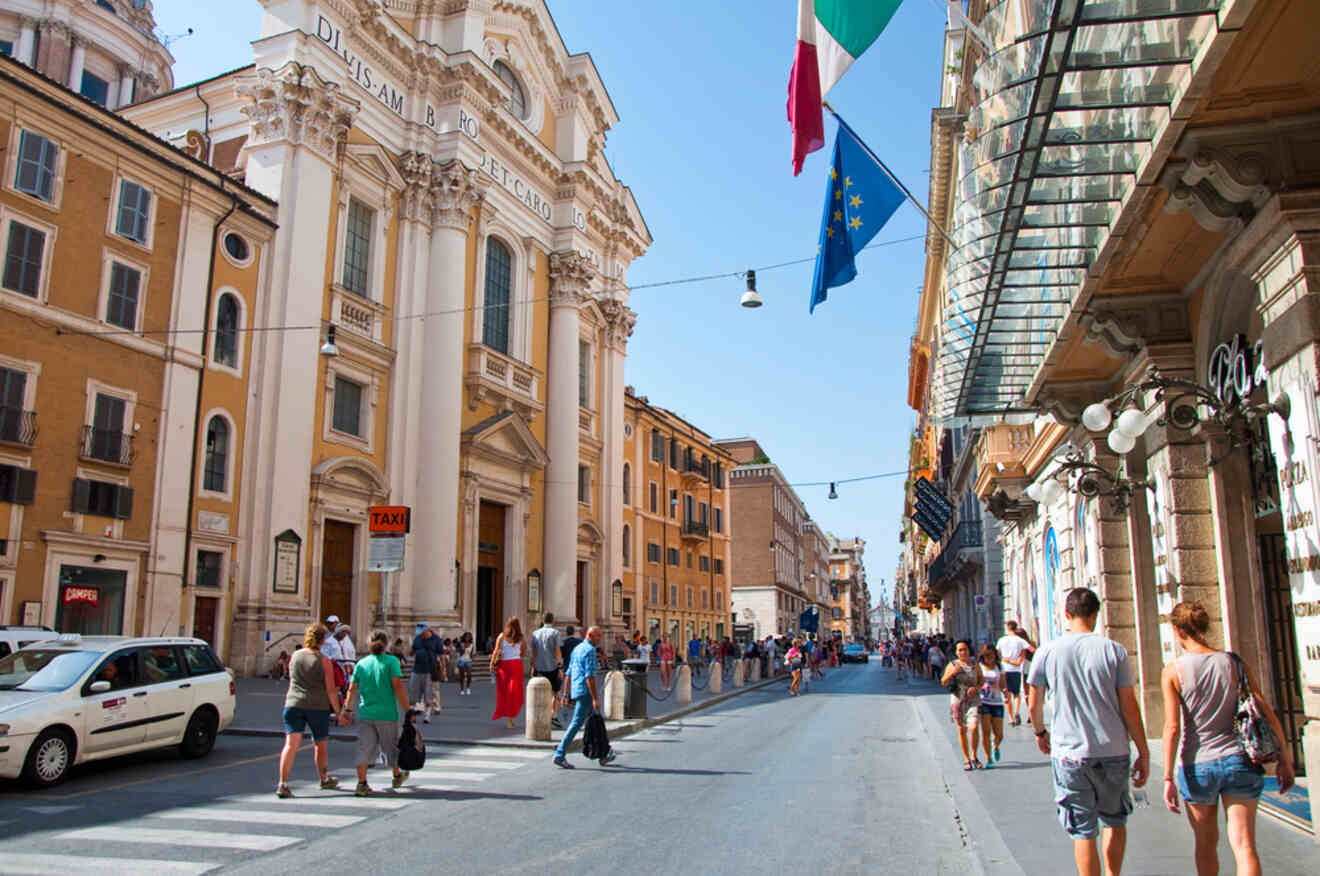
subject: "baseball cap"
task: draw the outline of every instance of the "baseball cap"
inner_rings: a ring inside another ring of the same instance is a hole
[[[337,624],[340,622],[340,618],[336,615],[332,614],[326,618],[327,624]]]

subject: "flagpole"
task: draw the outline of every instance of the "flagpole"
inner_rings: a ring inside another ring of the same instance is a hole
[[[953,249],[958,249],[958,246],[939,222],[934,219],[929,212],[897,178],[884,163],[840,116],[827,101],[822,101],[822,105],[827,109],[836,120],[853,138],[884,173],[888,178],[927,219],[934,226]]]

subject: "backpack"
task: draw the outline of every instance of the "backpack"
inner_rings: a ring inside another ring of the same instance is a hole
[[[593,712],[587,719],[583,740],[583,755],[590,759],[600,759],[606,757],[610,750],[604,718],[597,712]]]
[[[421,769],[425,762],[426,754],[424,741],[416,728],[413,718],[415,711],[409,710],[405,719],[400,737],[398,741],[398,764],[400,769],[410,771]]]

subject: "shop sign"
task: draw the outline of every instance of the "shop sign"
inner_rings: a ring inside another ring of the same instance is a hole
[[[99,589],[94,587],[74,586],[69,586],[64,589],[62,598],[65,605],[78,602],[86,603],[94,607],[98,605],[99,601]]]
[[[1277,462],[1281,509],[1283,515],[1292,605],[1303,682],[1310,687],[1320,687],[1320,527],[1316,511],[1320,504],[1317,481],[1317,458],[1316,437],[1320,435],[1320,414],[1317,410],[1315,378],[1300,356],[1293,359],[1285,369],[1276,370],[1272,376],[1278,383],[1271,392],[1285,391],[1293,403],[1286,424],[1276,415],[1268,419],[1272,450]]]
[[[1227,406],[1244,401],[1267,382],[1268,372],[1265,366],[1263,352],[1263,342],[1258,340],[1254,345],[1249,345],[1245,335],[1238,334],[1231,342],[1219,344],[1212,352],[1208,364],[1207,381],[1213,393],[1220,403]]]

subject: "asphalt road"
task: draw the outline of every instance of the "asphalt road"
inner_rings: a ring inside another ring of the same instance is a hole
[[[182,761],[173,752],[144,754],[79,769],[65,784],[49,792],[30,792],[0,782],[0,873],[254,874],[462,872],[480,874],[549,867],[552,872],[617,875],[622,870],[722,873],[879,872],[1005,876],[1071,873],[1070,845],[1053,819],[1047,762],[1035,753],[1026,732],[1009,736],[999,770],[963,774],[943,712],[943,694],[933,684],[899,682],[876,662],[840,668],[795,700],[778,683],[615,742],[619,760],[605,769],[574,754],[575,771],[556,769],[543,751],[489,746],[430,747],[427,765],[396,793],[388,791],[388,772],[377,768],[369,775],[379,794],[366,800],[352,797],[354,743],[331,742],[331,767],[345,785],[338,793],[317,791],[310,749],[301,752],[291,784],[297,797],[279,801],[273,794],[279,739],[222,735],[213,754],[202,761]],[[1157,805],[1134,815],[1128,874],[1190,873],[1190,830]],[[1312,873],[1319,856],[1312,841],[1262,818],[1259,839],[1267,873]],[[1233,869],[1225,845],[1222,869]]]

